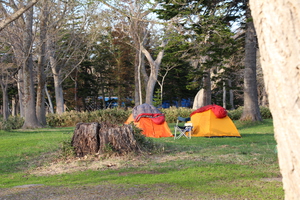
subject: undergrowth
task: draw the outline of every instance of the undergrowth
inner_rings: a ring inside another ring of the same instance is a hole
[[[99,110],[90,112],[77,112],[75,111],[65,112],[59,115],[57,114],[49,114],[46,116],[47,126],[50,127],[71,127],[81,122],[85,123],[96,122],[100,123],[103,122],[108,122],[120,125],[124,123],[132,112],[131,108],[127,110],[123,109],[114,108],[112,109]],[[164,113],[167,123],[175,123],[178,116],[183,117],[189,117],[194,110],[190,108],[181,107],[177,108],[175,107],[171,107],[167,109],[160,109],[162,113]],[[0,130],[4,130],[8,131],[21,128],[24,122],[23,118],[19,116],[10,116],[6,121],[0,118]],[[228,116],[233,120],[239,120],[243,112],[243,107],[240,107],[234,110],[228,110]],[[263,119],[272,119],[272,115],[268,107],[260,107],[261,115]]]

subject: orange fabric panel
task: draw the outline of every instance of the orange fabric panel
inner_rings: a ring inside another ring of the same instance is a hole
[[[126,119],[125,124],[131,124],[129,123],[134,122],[133,115],[132,113],[127,120]]]
[[[138,121],[140,122],[134,122],[132,114],[131,114],[125,123],[126,124],[128,124],[132,122],[138,127],[143,130],[142,133],[143,134],[147,137],[152,137],[156,138],[165,137],[173,137],[173,136],[167,123],[166,122],[162,122],[164,123],[158,125],[154,123],[153,122],[150,118],[142,118]]]
[[[191,119],[193,126],[193,131],[192,136],[201,137],[219,137],[226,136],[241,137],[236,127],[230,118],[227,116],[223,118],[218,118],[213,114],[214,113],[210,110],[204,112],[195,114],[191,117]]]

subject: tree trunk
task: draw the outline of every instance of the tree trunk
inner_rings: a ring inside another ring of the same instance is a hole
[[[141,83],[140,68],[140,59],[139,52],[140,51],[136,50],[137,54],[136,52],[135,59],[135,98],[134,103],[135,101],[135,106],[139,106],[138,105],[142,104],[141,101],[140,94],[141,94],[140,90],[141,86],[140,81]]]
[[[223,84],[223,99],[222,97],[223,101],[223,108],[227,109],[226,108],[226,86],[224,81]]]
[[[124,125],[120,127],[107,123],[100,123],[93,122],[95,123],[78,123],[75,128],[74,133],[71,144],[74,148],[75,152],[78,157],[82,157],[89,154],[94,154],[115,153],[119,155],[123,155],[130,152],[135,151],[139,151],[140,148],[136,141],[134,137],[133,132],[131,125]]]
[[[151,105],[153,104],[153,100],[154,90],[157,80],[158,76],[158,73],[160,69],[160,65],[164,54],[164,50],[162,50],[159,52],[157,57],[156,60],[153,60],[153,59],[149,52],[142,46],[141,45],[142,51],[148,60],[150,67],[150,75],[147,83],[146,94],[146,103]],[[165,47],[166,44],[163,41],[162,47]]]
[[[18,88],[19,105],[20,109],[20,115],[21,117],[25,117],[24,110],[23,93],[24,95],[24,87],[23,72],[23,68],[21,68],[18,72],[17,84]]]
[[[55,90],[56,108],[56,114],[62,114],[64,111],[64,107],[63,90],[61,80],[61,70],[58,65],[58,62],[56,57],[55,48],[55,40],[53,35],[47,34],[47,45],[49,53],[50,65],[53,74],[54,86]]]
[[[17,107],[16,98],[14,97],[12,97],[11,106],[11,115],[13,116],[17,116]]]
[[[46,10],[48,7],[46,3],[45,5],[45,1],[43,1],[43,5],[41,13],[40,28],[40,43],[39,50],[40,50],[39,54],[37,70],[37,82],[38,80],[37,87],[37,96],[36,111],[38,120],[40,125],[45,126],[46,124],[46,120],[45,99],[45,92],[46,76],[44,70],[45,72],[46,61],[45,57],[46,51],[46,32],[48,11]]]
[[[24,86],[24,112],[25,116],[24,123],[22,128],[36,128],[41,127],[38,122],[36,114],[35,101],[35,95],[34,86],[33,79],[34,81],[33,74],[33,62],[32,58],[31,49],[33,39],[32,36],[33,14],[33,9],[31,9],[26,12],[26,28],[24,32],[24,56],[26,57],[23,68]]]
[[[203,87],[204,91],[203,100],[203,104],[204,106],[212,104],[211,103],[211,73],[209,68],[206,72],[206,73],[203,78]]]
[[[47,85],[45,83],[45,93],[47,97],[48,101],[48,111],[53,114],[54,114],[54,111],[51,97],[47,89]]]
[[[2,112],[3,116],[3,120],[6,121],[8,119],[9,115],[9,110],[8,101],[9,101],[8,97],[7,88],[7,83],[6,85],[3,83],[1,83],[2,95],[2,96],[3,114]]]
[[[300,56],[300,42],[299,38],[300,28],[300,2],[297,0],[279,0],[275,1],[271,0],[251,0],[250,4],[258,38],[261,57],[261,63],[263,71],[265,84],[269,100],[270,109],[272,113],[276,140],[278,144],[278,150],[279,164],[283,178],[283,185],[285,193],[285,199],[290,200],[295,200],[300,199],[300,131],[300,100],[299,96],[300,92],[299,64]]]
[[[244,84],[244,107],[242,115],[240,120],[244,120],[244,121],[248,120],[253,121],[260,121],[262,120],[258,103],[257,81],[256,78],[256,59],[257,45],[254,26],[249,7],[246,12],[247,20],[248,18],[247,26],[245,44],[245,61]]]
[[[64,111],[64,105],[63,90],[60,75],[60,71],[56,69],[56,66],[51,64],[52,71],[53,75],[55,91],[56,107],[56,113],[58,114],[62,114]]]
[[[232,89],[229,89],[229,102],[231,106],[230,110],[231,108],[231,110],[235,109],[234,102],[234,97],[233,90]],[[233,87],[232,86],[232,81],[230,80],[228,80],[228,84],[229,88]]]

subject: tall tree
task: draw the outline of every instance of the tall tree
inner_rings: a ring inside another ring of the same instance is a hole
[[[48,6],[50,15],[52,16],[49,20],[47,30],[46,46],[54,82],[56,106],[56,114],[62,114],[65,110],[63,91],[63,81],[71,72],[77,68],[84,59],[88,49],[91,40],[85,40],[86,27],[88,27],[89,14],[93,11],[93,4],[88,4],[87,8],[83,7],[78,1],[74,0],[75,1],[66,2],[58,1]],[[89,9],[91,10],[88,12],[84,12]]]
[[[300,39],[299,41],[300,26],[299,22],[300,4],[298,0],[280,0],[276,1],[268,0],[263,1],[257,0],[250,0],[250,5],[258,39],[265,84],[269,99],[270,108],[272,113],[276,140],[278,144],[278,151],[279,163],[283,179],[283,185],[285,193],[285,199],[290,200],[295,200],[300,198],[300,132],[300,126],[299,122],[300,118],[300,100],[299,96],[300,92],[299,66],[300,54]]]
[[[34,128],[41,127],[37,120],[35,102],[36,104],[35,97],[34,83],[33,72],[33,63],[32,50],[33,38],[32,34],[33,22],[33,10],[31,7],[25,14],[25,27],[23,40],[24,44],[24,50],[23,54],[25,62],[23,63],[24,91],[24,101],[23,99],[24,107],[24,117],[25,115],[24,122],[22,128]]]
[[[218,68],[225,64],[224,61],[234,52],[232,47],[231,40],[232,34],[230,30],[230,23],[240,16],[237,11],[239,7],[238,1],[165,1],[161,0],[161,5],[162,9],[156,11],[159,15],[159,17],[168,20],[173,19],[177,20],[177,27],[182,27],[185,29],[184,34],[190,36],[189,40],[191,41],[190,50],[191,55],[190,60],[198,64],[194,65],[199,72],[198,83],[199,92],[195,101],[199,101],[199,106],[211,104],[211,77],[214,71],[219,71]],[[193,82],[194,88],[196,86]]]
[[[136,52],[134,66],[135,64],[135,105],[139,105],[143,103],[142,90],[143,85],[145,86],[146,100],[147,103],[152,104],[152,102],[154,91],[154,87],[156,83],[162,57],[163,57],[163,50],[158,53],[156,59],[152,58],[155,56],[151,52],[153,48],[159,49],[159,45],[164,46],[164,42],[158,44],[153,42],[153,35],[159,36],[157,29],[155,34],[151,34],[151,27],[158,21],[150,18],[151,10],[156,8],[157,3],[152,3],[148,1],[140,0],[133,0],[126,3],[120,1],[116,1],[109,4],[106,1],[102,1],[103,3],[115,11],[117,11],[122,20],[122,25],[121,29],[129,36],[132,38],[132,45]],[[146,57],[149,65],[149,69],[145,69],[146,65],[144,61],[145,56]],[[150,43],[153,45],[151,50],[146,46]],[[144,85],[140,77],[144,77]]]
[[[1,72],[0,73],[0,83],[2,91],[2,110],[3,120],[7,120],[10,114],[9,107],[8,88],[11,83],[13,79],[12,78],[13,72],[14,74],[16,70],[15,68],[15,64],[11,62],[4,61],[3,59],[0,59],[1,60],[0,65]]]
[[[247,19],[246,27],[245,50],[245,61],[244,84],[244,106],[242,115],[240,120],[261,121],[262,119],[258,103],[258,98],[256,73],[256,69],[257,61],[256,63],[257,53],[257,40],[254,26],[250,10],[250,9],[247,5],[246,14],[246,21]]]
[[[46,67],[46,44],[47,26],[49,14],[48,7],[48,2],[44,0],[42,0],[42,4],[40,8],[41,9],[40,14],[40,20],[39,26],[40,24],[39,31],[40,29],[38,48],[38,53],[37,74],[37,91],[36,110],[37,116],[39,123],[43,126],[47,125],[46,124],[46,118],[45,99],[46,77],[45,73]]]

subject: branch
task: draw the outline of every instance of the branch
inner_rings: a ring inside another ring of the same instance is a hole
[[[14,13],[10,16],[0,22],[0,31],[1,31],[10,23],[17,19],[25,12],[35,5],[38,1],[39,0],[32,0],[29,4],[21,8]]]

